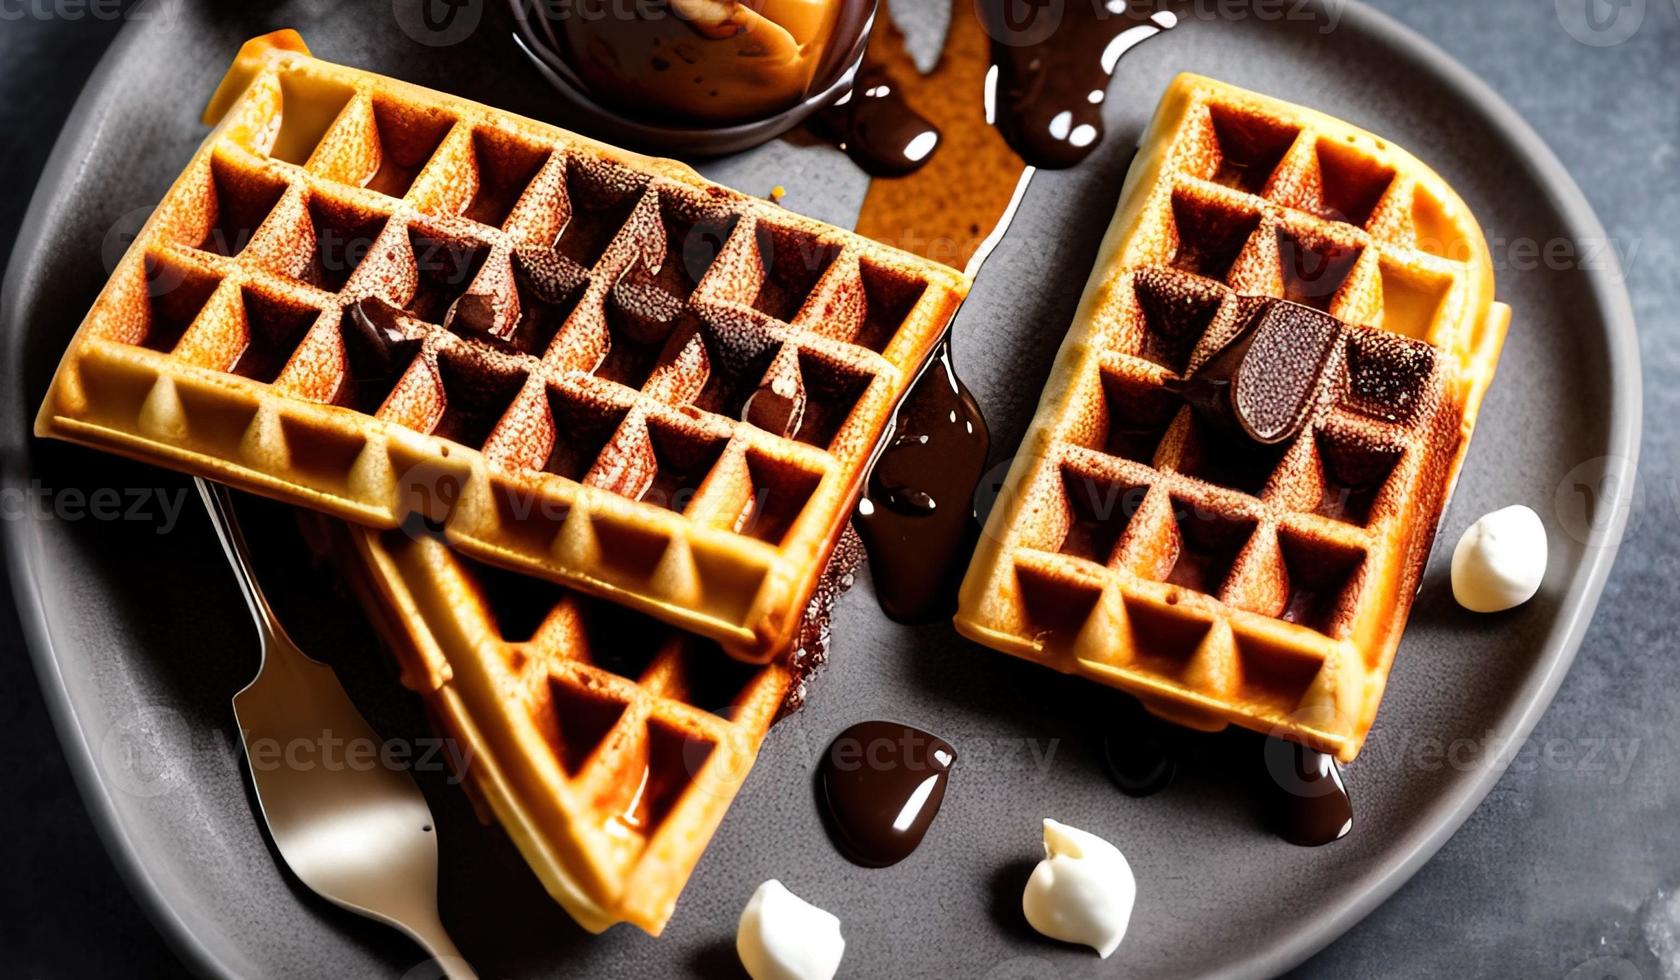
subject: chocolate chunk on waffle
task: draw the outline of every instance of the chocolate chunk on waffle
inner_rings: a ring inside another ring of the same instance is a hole
[[[295,33],[285,31],[247,43],[205,115],[219,123],[133,243],[73,340],[39,414],[36,431],[184,470],[381,529],[420,521],[472,556],[594,593],[716,640],[740,658],[762,662],[785,650],[856,496],[867,460],[899,397],[964,296],[968,281],[955,271],[708,183],[683,164],[633,155],[528,119],[310,57]],[[802,403],[750,416],[777,419],[776,432],[743,421],[743,406],[765,387]]]
[[[1141,146],[1073,325],[963,585],[956,626],[982,644],[1132,692],[1160,715],[1206,730],[1237,723],[1352,759],[1369,729],[1446,500],[1458,472],[1509,321],[1509,308],[1494,301],[1491,261],[1481,232],[1461,200],[1439,176],[1396,146],[1330,117],[1203,78],[1184,74],[1172,83]]]

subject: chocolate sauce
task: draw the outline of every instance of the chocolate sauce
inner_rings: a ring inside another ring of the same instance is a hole
[[[866,67],[893,80],[895,93],[939,131],[939,146],[913,174],[871,182],[855,226],[859,234],[958,268],[964,268],[1009,206],[1025,166],[986,117],[984,98],[992,44],[973,9],[973,0],[952,0],[952,15],[938,63],[931,73],[922,74],[882,1],[866,55]]]
[[[920,168],[940,144],[939,129],[908,103],[898,84],[886,70],[878,65],[865,64],[858,72],[851,91],[840,100],[813,116],[808,124],[814,132],[833,142],[866,172],[877,177],[903,176]]]
[[[1122,0],[1061,2],[1053,0],[978,0],[953,4],[953,27],[937,69],[924,78],[901,53],[903,44],[884,9],[878,17],[876,32],[850,95],[812,118],[809,128],[838,145],[872,176],[898,176],[918,170],[942,142],[941,128],[919,109],[935,81],[950,91],[958,76],[997,67],[995,79],[989,77],[980,91],[961,91],[965,99],[993,99],[997,127],[1020,160],[1040,168],[1066,168],[1086,158],[1103,135],[1102,108],[1108,84],[1121,57],[1133,46],[1177,24],[1173,12],[1138,9]],[[989,50],[965,51],[958,37],[969,25],[973,21],[990,40]],[[986,171],[964,154],[964,164],[978,174]],[[971,108],[978,125],[986,125],[978,103]],[[960,61],[986,58],[985,65],[960,65]]]
[[[743,420],[768,432],[791,438],[800,430],[805,413],[806,401],[800,376],[795,373],[772,378],[755,389],[741,408]]]
[[[908,146],[900,137],[917,131],[935,134],[939,153],[922,155],[910,176],[873,180],[856,224],[859,233],[960,268],[968,265],[1000,217],[1007,214],[1026,166],[1068,166],[1087,155],[1101,133],[1099,102],[1118,60],[1130,46],[1176,22],[1171,14],[1116,13],[1084,3],[1032,7],[1022,22],[1009,0],[956,3],[938,66],[926,76],[918,70],[883,4],[850,107],[839,106],[815,125],[819,133],[835,133],[835,122],[866,120],[875,145]],[[895,620],[911,622],[935,618],[952,610],[956,585],[979,528],[972,511],[973,492],[986,460],[990,440],[978,405],[952,369],[948,339],[904,399],[891,439],[873,463],[855,521],[867,547],[881,607]],[[984,99],[995,62],[998,128],[989,123]],[[872,105],[858,102],[876,92]],[[856,142],[840,139],[851,153]]]
[[[899,622],[923,622],[948,615],[955,609],[955,591],[979,531],[972,498],[989,452],[989,433],[979,406],[952,366],[950,337],[948,333],[905,397],[888,440],[872,464],[854,520],[866,546],[878,599],[887,616]]]
[[[747,123],[787,109],[834,75],[832,49],[849,51],[867,18],[863,11],[841,11],[838,4],[718,3],[645,0],[625,5],[608,0],[571,0],[565,3],[529,4],[518,20],[536,22],[524,30],[525,39],[565,65],[596,99],[634,117],[689,125]]]
[[[1240,435],[1259,445],[1275,445],[1293,439],[1305,424],[1323,388],[1325,370],[1342,329],[1341,321],[1321,311],[1280,299],[1247,300],[1253,306],[1244,325],[1231,340],[1185,380],[1169,380],[1165,387],[1178,392],[1199,414],[1234,435]]]
[[[446,329],[463,336],[480,338],[493,341],[506,340],[504,333],[498,330],[497,308],[493,297],[485,294],[468,293],[459,297],[446,312],[443,325]]]
[[[378,297],[364,297],[347,308],[345,319],[345,345],[350,376],[353,381],[376,381],[388,379],[406,368],[421,345],[420,337],[411,337],[400,322],[406,311]]]
[[[1268,737],[1264,747],[1268,819],[1277,833],[1287,841],[1300,846],[1315,847],[1339,840],[1350,832],[1353,820],[1352,804],[1338,765],[1333,757],[1290,741]]]
[[[1267,825],[1286,841],[1299,846],[1314,847],[1338,841],[1352,830],[1352,803],[1336,760],[1331,756],[1280,738],[1259,739],[1243,732],[1237,740],[1225,738],[1204,744],[1235,751],[1234,760],[1249,758],[1255,744],[1260,743],[1262,763],[1256,783]],[[1118,711],[1103,703],[1101,749],[1104,768],[1119,790],[1130,797],[1146,797],[1166,789],[1177,776],[1181,759],[1189,750],[1185,738],[1197,738],[1160,719],[1131,699],[1124,699]]]
[[[1099,3],[1094,0],[980,0],[979,13],[992,40],[992,60],[998,71],[995,91],[997,124],[1013,149],[1030,165],[1045,168],[1067,168],[1086,158],[1103,136],[1102,108],[1108,84],[1121,57],[1134,45],[1176,25],[1176,15],[1167,11],[1151,11],[1121,0]]]
[[[829,746],[817,770],[817,792],[827,828],[837,848],[852,862],[867,867],[883,867],[899,863],[919,845],[939,810],[956,752],[947,742],[927,732],[903,724],[871,720],[848,727]]]

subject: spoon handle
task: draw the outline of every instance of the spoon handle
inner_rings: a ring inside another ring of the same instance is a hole
[[[230,491],[223,485],[195,477],[195,483],[204,503],[224,552],[235,572],[235,577],[264,641],[265,653],[271,640],[286,635],[258,585],[251,563],[246,543],[234,513]]]
[[[431,957],[433,962],[447,980],[478,980],[476,974],[453,943],[440,921],[434,919],[426,923],[404,922],[403,928]]]

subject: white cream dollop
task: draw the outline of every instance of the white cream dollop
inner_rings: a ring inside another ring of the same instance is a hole
[[[1043,823],[1045,858],[1035,867],[1023,894],[1023,910],[1030,925],[1039,932],[1054,939],[1091,946],[1105,959],[1112,954],[1124,938],[1136,898],[1136,880],[1123,854],[1105,839],[1046,818]]]
[[[1484,515],[1467,529],[1456,545],[1451,561],[1451,579],[1455,599],[1468,610],[1485,613],[1506,610],[1526,602],[1536,594],[1544,576],[1548,554],[1546,534],[1539,516],[1528,506],[1514,505]]]
[[[752,980],[831,980],[839,966],[845,947],[837,917],[801,899],[775,879],[769,879],[759,886],[744,909],[739,922],[736,944],[738,956]]]

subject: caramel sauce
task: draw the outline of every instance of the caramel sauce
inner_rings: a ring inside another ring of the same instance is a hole
[[[902,100],[939,133],[939,146],[914,173],[896,178],[872,180],[855,227],[859,234],[957,268],[965,268],[1008,205],[1026,165],[985,117],[983,95],[991,62],[991,41],[968,0],[955,0],[944,47],[931,73],[921,74],[883,2],[865,58],[866,77],[890,79]]]

